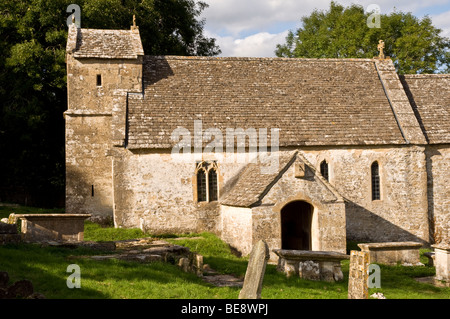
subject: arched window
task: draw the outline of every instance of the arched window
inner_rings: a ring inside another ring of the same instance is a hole
[[[327,164],[326,160],[323,160],[320,165],[320,171],[323,177],[328,181],[329,181],[328,162]]]
[[[199,169],[197,172],[197,197],[199,202],[203,201],[207,201],[206,174],[205,170],[203,169]]]
[[[199,162],[196,166],[197,192],[197,202],[209,202],[218,200],[218,185],[217,162]]]
[[[371,175],[372,195],[372,200],[379,200],[380,198],[380,185],[379,168],[378,161],[377,163],[376,161],[372,163],[371,168]]]

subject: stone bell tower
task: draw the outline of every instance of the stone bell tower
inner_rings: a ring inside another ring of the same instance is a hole
[[[126,103],[121,103],[121,109],[114,108],[118,99],[129,93],[142,93],[142,69],[144,53],[138,28],[133,18],[133,26],[128,30],[106,30],[77,28],[74,22],[69,28],[66,52],[68,108],[64,114],[66,126],[66,213],[88,213],[103,218],[112,218],[113,214],[112,167],[111,151],[117,143],[114,138],[117,119],[124,118]],[[124,122],[121,129],[123,132],[125,128]]]

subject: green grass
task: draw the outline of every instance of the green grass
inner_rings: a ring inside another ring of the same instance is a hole
[[[190,248],[191,251],[198,253],[204,257],[204,264],[209,264],[211,268],[212,268],[220,273],[227,274],[231,274],[243,278],[247,267],[248,258],[239,258],[232,253],[230,247],[216,236],[210,233],[202,233],[200,234],[191,234],[190,237],[200,237],[200,239],[195,238],[189,239],[190,238],[176,240],[166,239],[168,241],[172,243]],[[181,236],[185,235],[178,235]]]
[[[172,298],[181,299],[237,299],[240,289],[227,287],[219,288],[206,283],[196,275],[182,272],[177,266],[166,263],[156,262],[148,264],[115,260],[99,261],[82,257],[90,255],[108,253],[82,248],[75,249],[51,247],[42,247],[32,244],[0,246],[0,271],[8,271],[12,282],[23,279],[32,280],[36,292],[44,294],[47,298],[110,299]],[[263,282],[262,299],[347,299],[349,261],[343,261],[342,266],[344,281],[336,283],[310,281],[297,278],[288,278],[283,274],[276,271],[275,265],[268,265]],[[437,288],[430,284],[418,283],[414,278],[435,275],[435,268],[426,266],[418,267],[388,266],[381,265],[381,289],[370,289],[370,293],[381,292],[389,299],[450,299],[450,288]],[[169,234],[159,237],[176,244],[185,246],[204,256],[204,262],[220,273],[232,274],[241,278],[245,275],[248,259],[235,256],[228,245],[214,235],[209,233],[181,235]],[[103,227],[87,221],[85,225],[85,240],[102,241],[131,239],[152,236],[137,229],[115,229],[111,227]],[[66,270],[69,264],[78,264],[81,269],[81,289],[69,289],[66,284],[66,279],[70,274]],[[38,211],[30,208],[0,207],[0,214],[19,213],[29,213]],[[348,249],[358,249],[356,243],[348,242]],[[422,262],[426,264],[426,257],[421,257]]]
[[[85,221],[84,241],[110,241],[125,240],[146,237],[150,235],[144,233],[143,231],[137,228],[126,229],[110,227],[103,227],[95,223],[89,221]]]
[[[195,275],[182,272],[177,266],[166,263],[156,262],[149,264],[145,264],[115,260],[99,261],[79,257],[93,254],[94,252],[84,249],[73,249],[49,247],[44,248],[31,244],[15,246],[11,245],[0,248],[0,271],[8,271],[10,278],[10,283],[23,279],[31,280],[35,291],[43,294],[48,299],[134,299],[175,298],[179,299],[196,298],[237,298],[238,291],[231,289],[221,289],[208,285]],[[66,284],[67,277],[72,273],[65,272],[70,264],[77,264],[81,270],[81,289],[69,289]]]

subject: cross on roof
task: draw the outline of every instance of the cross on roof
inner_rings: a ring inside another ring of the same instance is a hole
[[[383,50],[385,47],[384,41],[383,40],[379,40],[379,43],[377,47],[379,52],[380,52],[379,57],[380,59],[384,59],[385,57]]]
[[[138,30],[138,26],[136,26],[136,18],[134,14],[133,16],[133,25],[131,26],[131,30],[135,31]]]

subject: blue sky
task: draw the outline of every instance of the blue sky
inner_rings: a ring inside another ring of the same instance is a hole
[[[303,1],[293,0],[201,0],[209,4],[209,8],[205,9],[202,17],[206,19],[205,35],[216,38],[222,52],[221,56],[250,56],[269,57],[274,56],[274,51],[277,43],[283,43],[288,31],[298,29],[301,25],[300,18],[310,14],[314,9],[327,10],[331,0],[307,0]],[[335,2],[347,7],[353,3],[358,4],[366,8],[371,4],[379,5],[382,13],[388,14],[395,9],[404,12],[412,12],[417,18],[422,18],[426,15],[430,16],[434,25],[442,30],[442,35],[450,37],[450,0],[429,0],[425,1],[409,0],[376,0],[358,1],[336,0]]]

